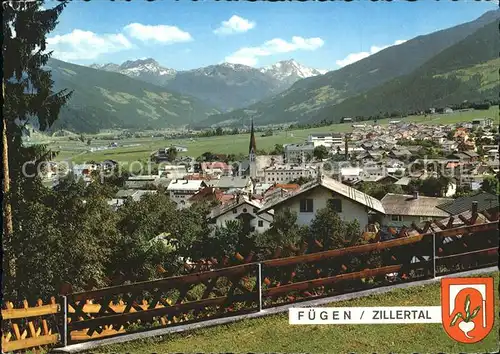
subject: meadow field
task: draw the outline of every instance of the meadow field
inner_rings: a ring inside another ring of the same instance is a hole
[[[166,139],[161,137],[143,138],[130,138],[117,141],[120,147],[105,150],[90,152],[90,148],[106,147],[111,141],[94,139],[99,136],[86,135],[87,138],[93,138],[91,145],[78,141],[71,141],[66,137],[51,137],[39,135],[32,142],[48,144],[53,151],[60,151],[56,160],[65,160],[70,159],[75,163],[81,163],[87,161],[101,161],[107,159],[112,159],[122,163],[134,161],[147,161],[150,154],[160,148],[164,148],[173,145],[180,145],[188,147],[188,152],[180,154],[196,157],[208,151],[213,153],[228,154],[248,153],[249,134],[229,135],[189,139]],[[352,123],[345,123],[316,128],[284,131],[280,130],[275,131],[273,136],[262,137],[262,133],[257,133],[256,137],[257,143],[257,149],[272,150],[276,144],[295,143],[305,142],[309,134],[316,132],[352,132]],[[395,118],[379,120],[377,124],[388,125],[390,120],[399,120],[403,122],[411,122],[425,124],[450,124],[462,122],[468,122],[478,118],[491,118],[498,122],[498,107],[494,106],[487,111],[475,110],[445,114],[439,114],[424,116],[411,116],[403,118]],[[366,124],[373,124],[373,121],[367,121]]]

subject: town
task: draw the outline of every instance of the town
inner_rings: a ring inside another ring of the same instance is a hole
[[[187,148],[178,146],[161,149],[150,157],[158,164],[158,173],[129,176],[109,204],[114,209],[118,208],[129,198],[138,201],[143,195],[163,190],[180,209],[198,202],[215,202],[210,218],[217,226],[224,226],[227,220],[243,219],[251,232],[263,232],[269,229],[275,211],[288,207],[298,213],[299,224],[308,225],[318,210],[331,204],[345,221],[359,220],[361,232],[376,228],[386,232],[391,228],[411,227],[439,217],[443,218],[467,210],[471,206],[464,203],[464,198],[480,200],[481,208],[494,209],[498,207],[496,192],[499,169],[498,129],[491,118],[484,118],[465,123],[442,125],[407,124],[394,119],[385,127],[372,123],[354,124],[352,133],[311,133],[303,143],[283,145],[274,150],[282,150],[280,155],[257,155],[258,141],[252,125],[248,158],[241,161],[228,161],[227,156],[207,153],[200,158],[185,156],[169,159],[169,151],[186,152]],[[72,165],[72,176],[90,183],[92,179],[102,177],[103,172],[116,170],[118,164],[114,159],[90,164]],[[44,172],[44,178],[57,181],[58,164],[54,162]]]

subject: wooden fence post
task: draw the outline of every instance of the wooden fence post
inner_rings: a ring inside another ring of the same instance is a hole
[[[60,299],[61,304],[62,320],[63,321],[62,325],[62,329],[61,338],[62,346],[65,347],[68,345],[68,308],[67,299],[66,295],[61,295]]]
[[[433,230],[432,233],[432,269],[433,273],[431,277],[436,278],[436,239],[436,235]]]
[[[262,311],[263,304],[262,303],[262,266],[260,262],[258,263],[257,264],[257,284],[258,298],[259,308],[259,312]]]

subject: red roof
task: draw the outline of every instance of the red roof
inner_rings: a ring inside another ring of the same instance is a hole
[[[200,174],[194,173],[196,174],[192,174],[186,175],[185,174],[184,179],[189,180],[204,180],[208,179],[204,176]]]
[[[276,188],[290,189],[292,190],[301,188],[299,184],[276,184]]]
[[[231,170],[232,168],[225,163],[216,161],[217,162],[203,162],[201,165],[202,170],[210,169],[214,169]]]
[[[296,184],[276,184],[272,186],[266,191],[268,192],[273,190],[277,188],[279,188],[287,190],[293,190],[300,189],[300,185]]]
[[[459,166],[462,164],[459,162],[449,162],[446,166],[446,168],[454,168]]]
[[[221,193],[221,194],[217,196],[217,200],[218,200],[223,204],[227,203],[233,200],[234,200],[234,195],[229,194],[225,194]]]

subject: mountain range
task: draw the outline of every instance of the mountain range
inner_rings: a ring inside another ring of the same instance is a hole
[[[159,86],[132,78],[118,73],[104,71],[65,62],[51,58],[46,65],[46,70],[51,70],[54,83],[54,90],[58,91],[65,88],[74,91],[67,105],[62,110],[52,129],[65,129],[80,132],[96,132],[100,129],[122,128],[139,129],[154,129],[179,127],[183,125],[196,123],[206,119],[209,115],[220,112],[197,98],[180,94]]]
[[[287,89],[298,80],[322,74],[326,72],[306,67],[292,59],[278,62],[271,66],[263,68],[254,68],[246,65],[225,63],[184,71],[177,71],[173,69],[163,67],[155,60],[150,58],[131,61],[127,61],[120,65],[112,63],[104,64],[91,64],[91,68],[119,73],[163,87],[184,94],[197,97],[206,103],[224,111],[228,111],[255,103],[265,98],[281,92]]]
[[[253,68],[245,65],[224,63],[187,71],[178,71],[163,67],[151,58],[124,62],[120,64],[93,65],[86,67],[51,59],[47,67],[52,71],[55,89],[67,88],[75,92],[53,127],[77,131],[95,131],[106,128],[157,129],[189,125],[193,127],[240,126],[251,117],[259,125],[300,122],[307,123],[325,120],[337,122],[344,116],[370,116],[388,112],[406,113],[468,101],[496,100],[500,89],[498,77],[499,51],[498,25],[500,10],[487,12],[474,21],[411,39],[401,44],[390,47],[338,70],[326,72],[305,67],[293,60],[282,61],[266,68]]]
[[[328,120],[339,121],[347,110],[352,115],[377,114],[384,106],[377,103],[378,109],[374,107],[357,107],[341,110],[336,114],[332,107],[352,97],[377,92],[381,86],[395,79],[415,72],[420,75],[430,68],[426,63],[448,48],[457,45],[452,56],[439,59],[432,65],[443,65],[448,61],[455,62],[458,68],[497,58],[499,48],[495,46],[495,39],[488,37],[489,42],[485,48],[476,48],[476,50],[488,52],[489,56],[480,58],[481,53],[469,53],[466,45],[459,43],[487,25],[497,24],[500,14],[500,10],[490,11],[473,21],[426,35],[416,37],[399,45],[395,45],[345,67],[319,76],[299,80],[286,91],[239,110],[212,116],[206,121],[206,125],[215,124],[228,125],[239,124],[253,116],[257,124],[313,121],[325,118],[324,108],[331,113]],[[401,93],[406,91],[405,82],[398,87]],[[492,57],[489,49],[493,47],[497,54]],[[470,61],[465,58],[472,57],[479,59]],[[444,98],[452,98],[443,93]],[[492,30],[498,36],[498,30]],[[423,66],[423,70],[415,71]],[[482,36],[488,35],[483,31]],[[428,79],[427,84],[432,85]]]

